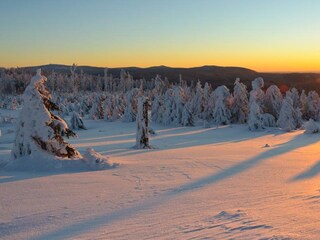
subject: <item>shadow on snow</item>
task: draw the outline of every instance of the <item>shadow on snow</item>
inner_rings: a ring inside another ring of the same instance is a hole
[[[124,218],[131,217],[140,212],[150,210],[166,202],[187,192],[195,190],[204,187],[208,187],[221,181],[241,173],[252,168],[262,162],[266,160],[314,143],[320,140],[316,137],[305,138],[307,137],[299,135],[290,141],[275,148],[266,151],[259,155],[234,165],[226,169],[203,178],[170,190],[157,197],[146,200],[134,206],[110,212],[92,219],[87,220],[61,228],[52,232],[43,234],[37,237],[33,237],[32,239],[41,239],[56,238],[61,239],[74,236],[97,228]],[[308,171],[301,175],[310,177],[319,172],[319,163],[318,163]]]

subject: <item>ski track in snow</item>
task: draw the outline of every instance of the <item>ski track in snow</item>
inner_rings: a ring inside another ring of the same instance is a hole
[[[319,136],[306,136],[299,133],[283,133],[277,130],[255,133],[249,132],[242,126],[227,127],[215,129],[187,128],[165,128],[160,125],[156,136],[151,141],[158,149],[141,151],[131,149],[134,142],[134,124],[96,122],[92,122],[93,130],[79,131],[79,139],[71,140],[82,151],[89,146],[96,146],[99,152],[108,155],[121,163],[119,168],[105,171],[52,174],[37,174],[0,172],[0,192],[6,193],[0,197],[0,224],[0,239],[238,239],[284,240],[297,239],[318,239],[320,224],[320,190],[316,182],[319,172],[319,161],[311,151],[313,145],[317,144]],[[0,156],[9,156],[11,136],[5,134],[0,141]],[[309,163],[303,162],[299,157],[302,152]],[[271,148],[262,148],[267,142]],[[290,164],[291,160],[302,167]]]

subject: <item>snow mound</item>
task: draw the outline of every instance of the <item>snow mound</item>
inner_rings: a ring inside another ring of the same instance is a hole
[[[67,172],[71,172],[96,170],[100,170],[114,168],[120,164],[114,163],[110,164],[108,158],[96,152],[92,148],[88,148],[84,154],[80,157],[71,159],[69,158],[63,158],[50,155],[42,151],[38,151],[37,154],[33,154],[16,159],[12,159],[7,162],[2,164],[5,171],[13,171],[36,172],[54,172],[58,171]]]
[[[109,161],[108,157],[102,155],[97,152],[92,148],[87,148],[86,152],[83,156],[83,161],[92,169],[98,170],[101,169],[107,169],[116,167],[120,164],[116,163],[109,163]]]

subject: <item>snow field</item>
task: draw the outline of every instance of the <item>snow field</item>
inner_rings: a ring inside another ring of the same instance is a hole
[[[319,134],[304,134],[302,130],[286,133],[275,128],[257,132],[249,132],[246,125],[237,125],[205,129],[201,127],[166,127],[159,125],[154,125],[157,135],[151,137],[150,143],[157,149],[140,150],[134,149],[136,123],[111,122],[86,120],[87,131],[81,130],[77,132],[79,138],[69,141],[83,154],[88,147],[92,147],[99,153],[120,164],[117,168],[99,171],[58,171],[30,172],[0,171],[0,238],[7,239],[318,239],[320,235],[319,146]],[[9,157],[13,139],[12,134],[2,127],[3,134],[0,138],[0,156],[2,160]]]

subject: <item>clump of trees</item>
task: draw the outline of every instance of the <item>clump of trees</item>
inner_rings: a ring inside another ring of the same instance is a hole
[[[236,78],[233,89],[229,89],[225,86],[220,86],[215,89],[208,83],[202,85],[200,81],[187,83],[181,75],[178,83],[170,83],[167,79],[157,75],[152,79],[148,81],[144,79],[135,79],[127,72],[122,70],[117,78],[108,73],[106,68],[103,76],[93,76],[77,70],[76,65],[72,65],[69,74],[51,72],[46,79],[46,88],[52,92],[51,101],[55,103],[57,107],[51,110],[52,114],[72,117],[72,130],[85,125],[83,121],[87,118],[96,120],[134,122],[138,115],[138,98],[144,96],[148,98],[150,103],[150,122],[166,125],[185,126],[193,126],[201,122],[207,127],[229,124],[247,124],[250,130],[257,131],[272,127],[279,127],[287,132],[302,127],[302,122],[310,120],[320,121],[320,97],[316,91],[300,92],[294,88],[283,94],[275,84],[265,88],[263,78],[257,78],[252,81],[250,92],[240,80]],[[22,89],[27,85],[30,74],[20,70],[2,71],[0,75],[0,92],[8,91],[13,93],[0,95],[0,107],[14,109],[21,106],[25,100],[18,96]]]

